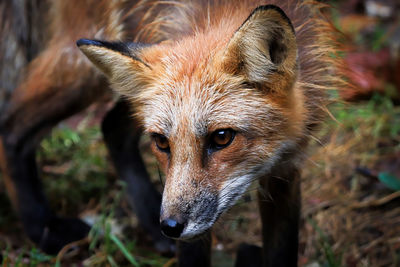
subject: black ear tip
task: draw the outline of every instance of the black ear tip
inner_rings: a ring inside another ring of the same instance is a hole
[[[263,5],[259,6],[253,10],[252,14],[257,13],[259,11],[272,10],[276,11],[281,14],[281,16],[285,17],[285,19],[288,19],[287,15],[285,13],[281,8],[277,6],[272,4],[267,4],[269,5]]]
[[[101,43],[99,41],[87,39],[79,39],[76,43],[78,47],[85,45],[90,45],[101,46]]]
[[[281,8],[277,6],[272,4],[267,4],[269,5],[265,5],[259,6],[251,13],[249,17],[250,17],[254,14],[260,11],[271,10],[273,10],[279,13],[282,17],[284,19],[287,21],[293,32],[295,32],[294,28],[289,17],[286,14]]]

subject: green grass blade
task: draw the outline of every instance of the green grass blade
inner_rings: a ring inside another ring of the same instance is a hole
[[[137,267],[140,267],[139,263],[135,260],[131,253],[128,251],[124,245],[114,234],[110,233],[109,237],[117,246],[123,254],[128,260],[130,263]]]
[[[393,175],[389,173],[385,172],[382,172],[378,174],[378,179],[387,187],[395,191],[400,191],[400,179]]]
[[[114,267],[118,267],[118,265],[115,261],[111,255],[107,255],[107,259],[111,266]]]

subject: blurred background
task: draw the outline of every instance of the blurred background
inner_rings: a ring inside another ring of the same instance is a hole
[[[330,116],[313,139],[303,171],[302,190],[303,194],[299,265],[308,267],[369,266],[400,266],[400,4],[399,0],[339,0],[326,2],[334,7],[326,10],[326,14],[343,34],[344,57],[347,66],[351,71],[348,76],[353,86],[330,94],[335,101],[330,105]],[[4,188],[0,185],[0,262],[6,266],[174,266],[176,259],[158,255],[154,250],[150,241],[138,226],[136,219],[123,195],[125,185],[117,178],[109,160],[98,124],[103,112],[95,105],[62,123],[41,143],[39,157],[44,186],[53,209],[66,216],[78,216],[94,224],[90,239],[67,247],[56,257],[43,254],[29,241],[23,232],[21,224],[12,209]],[[261,245],[261,231],[256,198],[258,185],[254,185],[237,205],[220,219],[213,234],[214,266],[232,266],[236,248],[243,242]],[[148,170],[161,192],[162,186],[159,180],[157,166],[148,149],[149,138],[143,137],[141,144]]]

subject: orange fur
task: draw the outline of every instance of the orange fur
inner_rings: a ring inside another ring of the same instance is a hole
[[[153,144],[153,149],[167,176],[164,192],[161,219],[186,216],[187,224],[181,238],[189,238],[200,233],[209,227],[223,211],[233,204],[250,182],[261,177],[268,177],[272,169],[282,164],[280,160],[286,154],[294,154],[290,159],[298,168],[302,153],[294,153],[304,149],[311,131],[323,117],[323,110],[326,103],[324,90],[336,85],[337,66],[340,60],[332,58],[334,38],[329,24],[321,18],[318,4],[289,1],[271,1],[267,4],[277,4],[287,14],[293,25],[294,29],[284,14],[274,8],[258,9],[266,1],[240,1],[233,3],[229,1],[218,1],[146,2],[150,7],[142,19],[136,40],[161,43],[147,47],[131,49],[121,53],[101,44],[81,43],[80,48],[109,78],[114,89],[129,98],[147,132],[164,135],[170,143],[170,154],[159,151]],[[213,152],[206,152],[210,136],[216,129],[232,129],[236,135],[229,147]],[[208,209],[213,211],[206,222],[197,221],[208,212],[204,202],[195,202],[195,198],[213,202]]]
[[[18,202],[17,191],[14,183],[9,175],[8,170],[8,166],[5,164],[6,162],[4,158],[4,147],[1,137],[0,140],[0,166],[3,170],[7,170],[3,172],[3,178],[8,194],[15,209],[16,208],[17,208],[19,203]]]

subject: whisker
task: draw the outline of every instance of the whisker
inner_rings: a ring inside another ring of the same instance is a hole
[[[245,183],[240,186],[247,186],[247,185],[252,183],[252,182],[257,179],[253,178],[251,179],[250,179]],[[224,187],[221,191],[225,190],[228,186],[232,185],[236,180],[237,179],[233,179],[229,182],[231,183],[229,183],[225,186]],[[230,192],[229,191],[225,193],[226,194],[220,195],[221,200],[222,199],[227,196]]]
[[[274,178],[285,182],[288,183],[289,183],[291,182],[287,179],[279,176],[272,176],[269,178]]]
[[[162,175],[158,164],[157,167],[160,183],[161,181],[162,188],[164,188],[164,184],[162,179]]]

